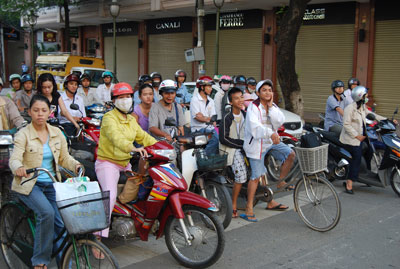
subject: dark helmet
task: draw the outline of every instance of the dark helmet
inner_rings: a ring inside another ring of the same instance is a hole
[[[22,77],[21,82],[24,83],[28,81],[34,82],[34,81],[31,75],[29,74],[24,74]]]
[[[152,72],[150,75],[150,76],[153,81],[155,78],[160,78],[160,81],[162,81],[162,77],[160,73],[156,72]]]
[[[336,91],[334,90],[339,87],[344,87],[344,83],[340,80],[336,80],[332,82],[331,87],[332,91]]]
[[[140,76],[138,80],[139,82],[139,86],[143,85],[144,83],[148,81],[152,81],[152,77],[151,79],[150,75],[146,74],[144,74]]]
[[[248,85],[251,85],[256,86],[257,82],[255,78],[251,77],[248,77],[246,82],[247,82]]]
[[[348,81],[348,88],[351,89],[351,87],[353,84],[357,84],[357,86],[360,86],[360,82],[359,79],[355,78],[350,78]]]
[[[76,81],[78,85],[80,84],[80,80],[78,76],[75,74],[70,74],[65,78],[64,83],[64,87],[66,87],[67,83],[71,81]]]
[[[181,69],[180,69],[176,71],[175,74],[175,80],[177,81],[179,76],[183,76],[185,78],[184,81],[185,83],[187,76],[187,75],[185,71]]]
[[[80,79],[81,83],[84,79],[88,79],[91,83],[91,78],[88,74],[84,73],[80,76]]]
[[[246,77],[242,75],[237,75],[239,76],[235,76],[234,80],[234,84],[246,84]]]

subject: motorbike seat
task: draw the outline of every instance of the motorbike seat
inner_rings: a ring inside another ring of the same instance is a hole
[[[85,176],[87,176],[89,177],[91,181],[98,181],[97,176],[95,170],[95,163],[87,160],[77,158],[77,162],[78,160],[85,168]],[[126,177],[125,172],[120,172],[120,176],[119,179],[118,184],[125,184],[127,180],[127,175]]]
[[[321,133],[325,139],[341,147],[345,148],[346,146],[342,143],[341,143],[339,139],[339,135],[336,133],[335,132],[321,131]]]

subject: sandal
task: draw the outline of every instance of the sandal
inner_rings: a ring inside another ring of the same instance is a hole
[[[105,259],[105,257],[104,253],[99,250],[98,248],[94,247],[93,246],[91,250],[93,255],[97,260],[101,260]]]
[[[237,209],[233,209],[232,218],[238,218],[239,216],[237,212]]]
[[[252,215],[242,214],[241,213],[240,218],[241,218],[247,221],[252,222],[257,222],[258,220],[259,219],[255,218],[255,214]]]
[[[279,204],[274,207],[270,208],[266,207],[265,209],[267,210],[276,211],[284,211],[288,209],[289,207],[282,204]]]

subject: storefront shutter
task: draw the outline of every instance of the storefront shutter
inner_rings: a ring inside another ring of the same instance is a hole
[[[252,76],[258,81],[261,79],[262,45],[262,28],[254,28],[252,29],[220,30],[219,45],[219,66],[218,68],[219,74],[225,75],[226,74],[231,76],[236,75],[243,75],[247,77]],[[205,63],[206,74],[212,76],[214,75],[215,52],[215,41],[216,35],[215,31],[206,31],[205,36],[205,43],[206,65]]]
[[[160,73],[164,79],[171,79],[175,80],[174,75],[177,69],[183,69],[187,74],[187,81],[192,81],[192,64],[187,62],[186,63],[184,50],[192,48],[193,42],[192,33],[171,33],[165,34],[149,35],[149,73],[156,71]]]
[[[138,36],[117,36],[117,40],[116,44],[117,48],[117,77],[120,82],[125,82],[129,83],[133,88],[138,80]],[[105,57],[104,58],[106,64],[106,68],[112,71],[113,69],[113,37],[104,37],[104,46],[105,44],[104,53]]]
[[[332,92],[330,86],[333,81],[338,79],[343,81],[347,86],[347,80],[352,76],[353,58],[354,28],[354,24],[342,24],[338,25],[305,25],[301,26],[297,41],[296,50],[296,71],[298,75],[299,81],[304,102],[304,112],[325,112],[326,101],[328,97]]]
[[[376,33],[374,59],[372,93],[375,103],[377,104],[376,109],[377,113],[383,116],[391,117],[394,111],[399,104],[400,96],[398,77],[400,73],[400,20],[389,20],[385,21],[376,21]]]

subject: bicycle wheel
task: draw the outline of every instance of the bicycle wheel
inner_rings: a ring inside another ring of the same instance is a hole
[[[294,200],[295,208],[300,217],[307,226],[312,229],[321,232],[329,231],[336,226],[340,219],[341,213],[341,204],[336,191],[332,184],[328,181],[323,173],[321,174],[316,174],[305,177],[297,182],[294,192]]]
[[[0,232],[1,248],[4,259],[10,269],[19,268],[31,268],[31,258],[33,254],[33,248],[34,240],[31,228],[27,220],[27,215],[15,204],[7,204],[2,208],[1,217]]]
[[[205,190],[207,197],[207,199],[214,203],[219,210],[220,211],[216,212],[217,215],[225,228],[227,228],[231,222],[232,218],[232,200],[230,195],[227,189],[224,185],[209,181],[206,181],[205,186]]]
[[[116,259],[112,253],[105,245],[100,242],[96,240],[86,239],[81,239],[76,241],[76,253],[75,253],[73,244],[70,244],[64,254],[63,259],[62,268],[65,269],[78,268],[77,262],[79,264],[79,268],[94,268],[109,269],[120,268],[116,260]],[[98,256],[95,258],[94,249],[97,249]],[[99,258],[99,256],[102,256],[105,258]]]
[[[212,265],[219,259],[223,252],[225,244],[224,230],[222,224],[214,213],[202,208],[191,206],[184,206],[183,210],[186,216],[184,222],[191,239],[191,245],[187,244],[182,228],[178,219],[171,217],[168,220],[165,227],[165,240],[168,248],[173,257],[181,264],[190,268],[204,268]]]

